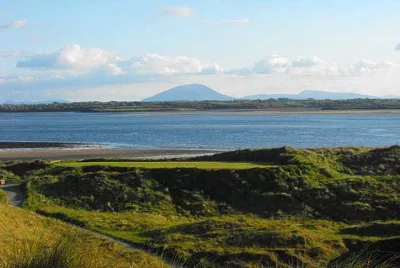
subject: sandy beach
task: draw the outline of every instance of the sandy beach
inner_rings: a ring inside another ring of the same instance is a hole
[[[54,160],[72,160],[83,159],[106,158],[125,158],[123,159],[132,158],[159,158],[157,159],[167,158],[193,156],[217,153],[221,151],[213,150],[179,149],[74,149],[70,150],[66,149],[46,149],[44,150],[0,150],[0,160],[33,160],[37,159]]]

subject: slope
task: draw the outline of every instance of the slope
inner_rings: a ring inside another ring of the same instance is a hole
[[[223,101],[232,100],[233,98],[222,94],[206,86],[199,84],[192,84],[186,85],[176,87],[160,93],[156,95],[143,100],[145,102],[170,101],[203,101],[208,100]]]

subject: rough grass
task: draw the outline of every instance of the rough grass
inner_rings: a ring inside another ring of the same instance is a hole
[[[118,166],[111,166],[115,161],[107,162],[105,166],[95,162],[90,166],[85,162],[62,163],[58,166],[48,164],[44,169],[37,166],[19,164],[23,169],[22,176],[29,180],[26,207],[42,214],[98,231],[157,251],[180,260],[206,267],[389,267],[396,256],[377,255],[361,252],[369,243],[378,249],[398,244],[395,240],[388,239],[399,235],[398,231],[400,216],[400,146],[394,146],[386,149],[348,148],[301,150],[291,148],[238,151],[192,160],[204,164],[217,162],[232,165],[239,163],[271,163],[269,167],[240,169],[230,168],[217,169],[203,168],[154,168],[155,164],[177,164],[183,162],[141,162],[152,167]]]
[[[257,168],[267,168],[272,167],[272,165],[257,163],[231,162],[213,162],[209,161],[195,162],[172,161],[170,162],[164,161],[156,162],[158,161],[134,162],[119,162],[112,161],[108,162],[61,162],[56,164],[57,166],[70,167],[102,166],[119,167],[137,168],[150,169],[165,169],[188,168],[204,169],[213,170],[230,169],[235,170],[239,170]]]
[[[7,196],[5,192],[0,190],[0,204],[5,204],[9,201],[8,200]]]
[[[129,250],[113,242],[108,241],[95,235],[68,226],[61,222],[46,218],[40,217],[36,214],[6,205],[0,204],[0,223],[1,227],[0,232],[0,245],[1,249],[0,260],[0,267],[5,268],[41,268],[45,267],[60,268],[81,268],[132,267],[170,267],[162,261],[148,254],[139,251]]]
[[[48,216],[61,217],[65,220],[83,225],[87,228],[133,243],[149,248],[157,249],[158,251],[187,263],[207,267],[233,267],[242,264],[267,267],[274,266],[290,267],[290,263],[314,267],[325,264],[345,251],[345,247],[338,233],[339,229],[348,225],[321,220],[285,219],[264,219],[256,216],[246,215],[228,215],[220,217],[193,218],[180,216],[159,215],[152,213],[130,212],[119,213],[99,212],[67,208],[51,204],[41,208]]]

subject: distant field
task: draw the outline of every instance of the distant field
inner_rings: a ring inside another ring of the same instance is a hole
[[[151,169],[160,169],[165,168],[169,169],[180,168],[186,168],[209,169],[215,170],[222,169],[228,169],[241,170],[255,168],[266,168],[275,167],[271,165],[259,163],[237,162],[215,162],[217,161],[209,162],[171,162],[173,161],[165,162],[161,161],[141,162],[116,162],[62,162],[55,164],[61,166],[75,167],[94,166],[101,166],[124,167],[129,167]]]

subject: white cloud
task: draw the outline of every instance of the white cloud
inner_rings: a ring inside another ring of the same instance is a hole
[[[151,85],[158,85],[158,89],[166,89],[175,85],[187,83],[205,83],[226,94],[239,97],[254,94],[285,92],[290,93],[295,93],[305,89],[355,92],[374,95],[396,95],[400,86],[400,65],[389,62],[376,62],[365,60],[361,60],[351,65],[343,66],[328,62],[316,56],[301,56],[293,59],[276,54],[264,58],[254,63],[252,67],[235,70],[225,70],[216,63],[208,63],[199,59],[181,56],[172,56],[153,54],[130,58],[123,58],[110,51],[94,48],[83,48],[78,45],[72,45],[55,52],[30,55],[24,60],[19,61],[17,66],[25,69],[20,75],[8,76],[0,76],[0,96],[12,99],[12,92],[36,98],[43,99],[47,96],[53,96],[50,92],[58,92],[60,98],[79,100],[80,96],[89,101],[92,95],[94,100],[96,95],[103,94],[102,100],[121,99],[128,99],[131,93],[134,99],[139,99],[155,93]],[[121,89],[134,88],[142,92],[125,91]]]
[[[356,63],[352,66],[349,69],[350,74],[357,75],[366,74],[370,74],[381,71],[386,71],[392,67],[395,67],[397,64],[389,62],[377,62],[371,61],[364,59],[362,59]]]
[[[315,56],[306,57],[301,56],[296,59],[292,60],[286,57],[274,54],[254,63],[253,69],[240,69],[233,73],[240,75],[249,75],[253,73],[263,75],[278,73],[291,75],[292,76],[329,76],[338,77],[357,76],[365,74],[372,74],[378,72],[384,72],[393,67],[399,65],[389,62],[374,62],[363,59],[349,66],[341,67],[334,63],[329,63]]]
[[[315,56],[307,57],[305,57],[301,56],[292,62],[292,66],[298,68],[306,68],[315,66],[323,64],[325,64],[321,59]]]
[[[172,75],[192,74],[201,73],[205,73],[209,74],[221,72],[224,70],[217,64],[207,64],[197,59],[179,56],[166,56],[154,54],[150,54],[142,57],[136,58],[132,61],[132,66],[135,73],[144,74]]]
[[[261,60],[256,62],[253,67],[253,71],[256,73],[262,74],[277,73],[282,73],[286,72],[287,69],[290,64],[290,62],[288,58],[275,54],[272,55],[267,57]]]
[[[19,20],[6,24],[0,24],[0,29],[17,29],[21,28],[25,26],[27,22],[26,20]]]
[[[246,24],[251,22],[251,19],[247,18],[243,18],[239,19],[216,19],[208,20],[210,19],[203,20],[203,22],[208,23],[231,23]]]
[[[164,7],[161,9],[161,13],[167,15],[182,17],[189,17],[195,14],[195,9],[187,7]]]
[[[104,66],[113,61],[114,57],[114,53],[104,50],[97,48],[90,48],[86,49],[82,48],[78,45],[70,45],[72,46],[67,46],[56,52],[50,53],[44,53],[35,55],[27,58],[27,59],[18,61],[17,66],[21,68],[44,69],[56,69],[60,70],[77,69],[96,69],[100,67]]]
[[[123,69],[119,67],[114,63],[111,63],[106,66],[107,72],[113,75],[121,75],[126,73]]]
[[[293,75],[319,76],[331,76],[338,77],[342,76],[346,74],[346,70],[337,66],[335,63],[328,63],[318,57],[314,56],[307,57],[301,56],[291,62],[288,72]]]
[[[83,48],[78,45],[67,46],[58,51],[50,53],[43,53],[31,56],[17,62],[17,67],[22,68],[26,68],[34,70],[41,70],[68,71],[75,71],[74,74],[102,71],[106,71],[112,75],[120,75],[128,73],[134,75],[173,75],[196,74],[212,74],[224,72],[223,70],[217,63],[209,64],[198,59],[180,56],[169,56],[153,54],[127,59],[122,58],[110,51],[104,50],[97,48]]]

